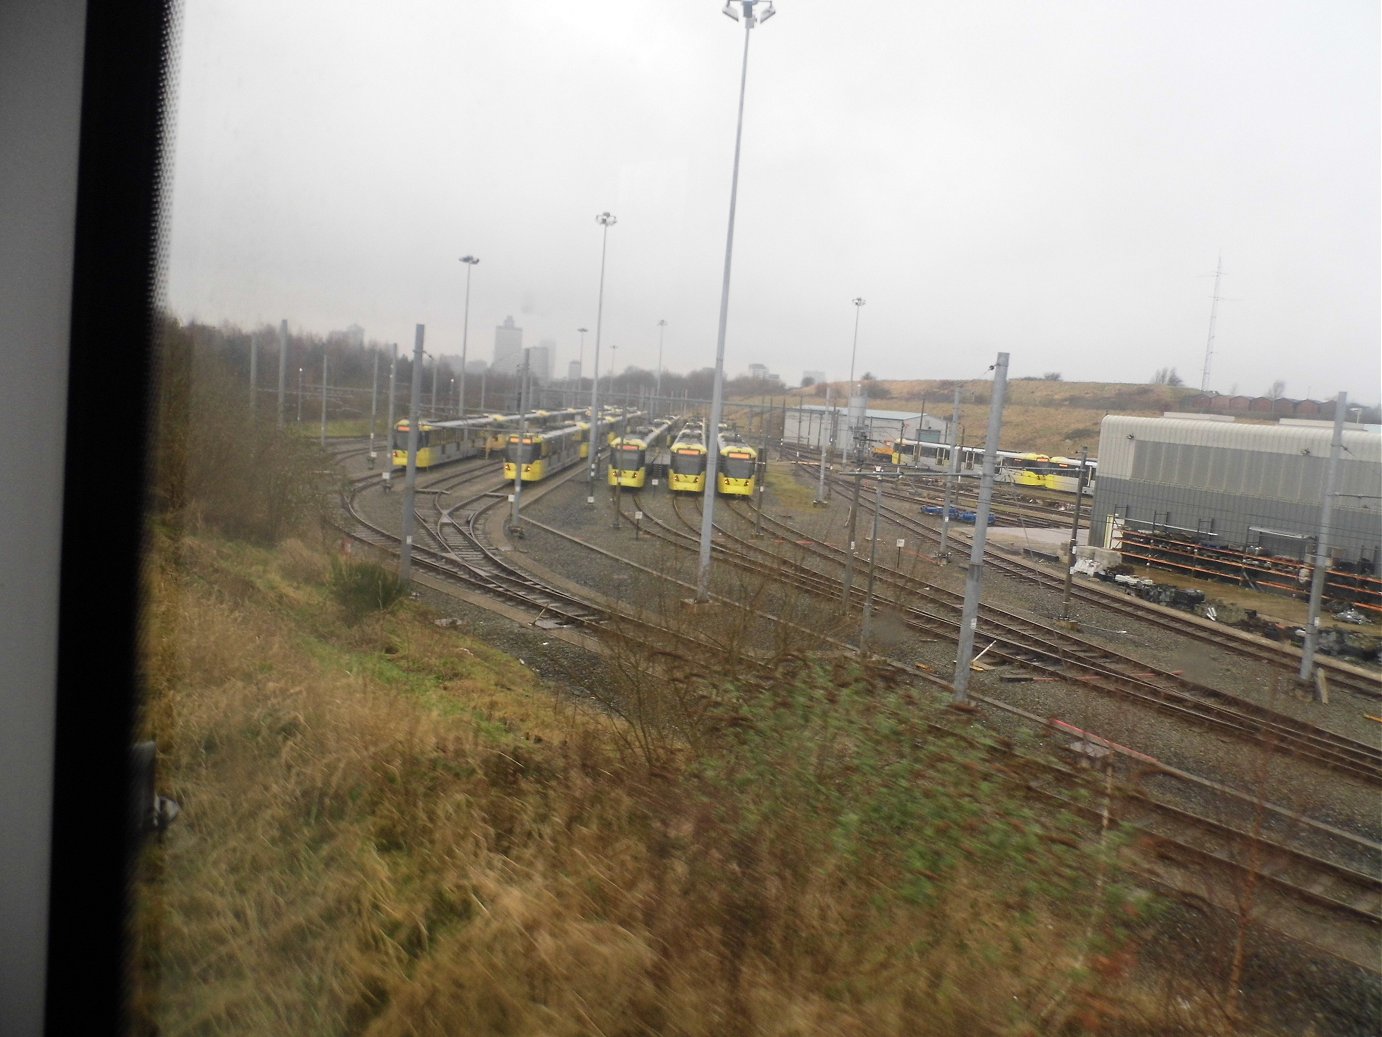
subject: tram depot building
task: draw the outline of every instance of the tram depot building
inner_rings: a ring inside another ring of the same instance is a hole
[[[1321,529],[1334,423],[1287,419],[1275,424],[1252,424],[1201,415],[1168,415],[1157,418],[1110,415],[1103,419],[1097,456],[1099,469],[1090,527],[1090,544],[1132,553],[1154,541],[1162,545],[1178,541],[1256,558],[1265,557],[1302,561],[1312,556]],[[1341,454],[1334,473],[1327,541],[1332,568],[1370,576],[1377,572],[1382,538],[1382,440],[1377,428],[1343,427]]]

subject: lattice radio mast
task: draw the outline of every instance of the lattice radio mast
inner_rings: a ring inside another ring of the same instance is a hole
[[[1220,300],[1219,291],[1222,269],[1222,256],[1220,252],[1216,270],[1207,343],[1204,360],[1201,383],[1201,392],[1208,392],[1217,312],[1217,305]]]

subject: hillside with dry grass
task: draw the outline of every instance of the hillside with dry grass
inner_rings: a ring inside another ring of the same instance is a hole
[[[674,688],[635,653],[625,653],[601,701],[571,699],[520,664],[402,599],[380,568],[292,541],[273,551],[204,535],[156,538],[148,574],[146,736],[159,740],[165,791],[183,804],[182,818],[141,863],[133,980],[140,1033],[446,1035],[978,1034],[1212,1032],[1200,1003],[1137,979],[1137,952],[1152,923],[1115,863],[1120,840],[1029,799],[1023,758],[854,658],[832,655],[782,657],[771,670],[702,673]]]
[[[1186,399],[1199,394],[1193,389],[1159,384],[1072,382],[1027,378],[1007,381],[1000,449],[1029,450],[1050,455],[1076,456],[1082,447],[1088,447],[1091,456],[1097,456],[1100,421],[1108,414],[1155,416],[1181,408]],[[871,408],[922,413],[948,421],[952,413],[955,390],[961,394],[960,420],[966,445],[982,445],[987,433],[992,387],[992,380],[951,381],[945,380],[877,381],[887,395],[870,398]],[[814,386],[788,393],[789,406],[799,400],[818,405],[823,402],[825,386]],[[832,386],[836,401],[843,400],[845,384],[837,383]]]

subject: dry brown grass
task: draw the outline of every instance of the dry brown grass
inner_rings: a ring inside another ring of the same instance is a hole
[[[1051,455],[1077,456],[1081,447],[1088,447],[1092,457],[1097,454],[1100,421],[1108,414],[1154,416],[1176,409],[1197,392],[1184,387],[1144,384],[1067,382],[1036,379],[1010,379],[1007,384],[1000,448],[1010,450],[1030,450]],[[992,380],[949,381],[937,380],[882,381],[890,396],[870,402],[873,407],[889,410],[925,412],[948,420],[952,412],[954,390],[961,390],[961,424],[967,445],[982,445],[987,431]],[[817,405],[823,402],[815,386],[787,394],[789,404],[800,398]],[[843,399],[844,383],[835,384],[836,400]]]
[[[563,706],[518,664],[431,622],[411,604],[347,627],[323,585],[328,564],[299,543],[276,555],[210,540],[161,545],[149,570],[147,733],[159,740],[165,788],[185,809],[175,828],[146,858],[137,933],[141,1013],[164,1034],[492,1034],[985,1034],[1123,1032],[1125,979],[1098,971],[1098,951],[1132,947],[1089,888],[1094,861],[1065,821],[1040,819],[1023,802],[1020,772],[932,735],[915,719],[929,708],[848,660],[798,661],[762,681],[722,684],[704,719],[716,748],[695,754],[682,745],[650,762],[610,734],[610,717]]]

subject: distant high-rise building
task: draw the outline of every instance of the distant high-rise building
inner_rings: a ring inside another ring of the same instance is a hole
[[[544,383],[551,381],[555,365],[556,344],[554,340],[544,339],[529,351],[529,362],[532,374],[535,380]]]
[[[503,324],[496,328],[495,337],[494,357],[491,369],[497,373],[515,373],[521,368],[523,360],[522,351],[522,328],[515,325],[513,316],[507,316]]]
[[[581,376],[580,369],[580,360],[571,360],[568,365],[567,380],[574,382],[578,382]]]

